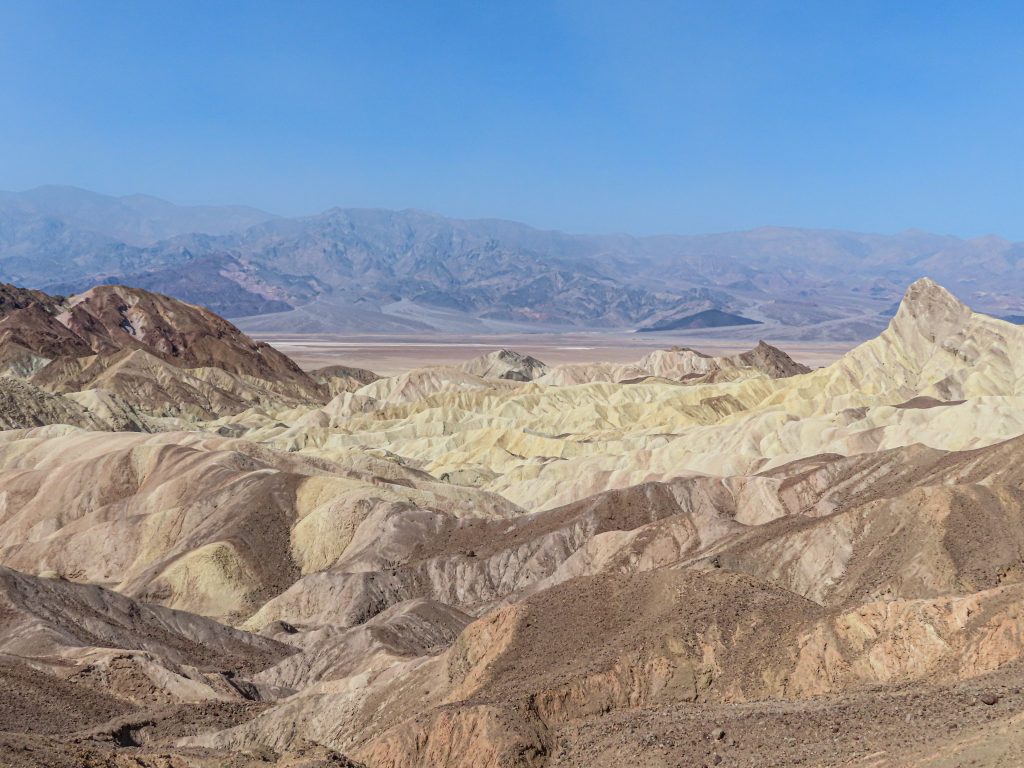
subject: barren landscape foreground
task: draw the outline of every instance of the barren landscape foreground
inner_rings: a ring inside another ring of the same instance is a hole
[[[375,768],[553,768],[557,766],[1018,766],[1024,758],[1024,327],[974,312],[931,279],[913,283],[883,333],[851,349],[706,346],[706,350],[565,337],[523,340],[519,349],[474,348],[474,338],[439,339],[423,353],[403,342],[294,337],[257,342],[208,310],[136,288],[105,284],[69,298],[0,285],[0,765],[180,768],[359,765]],[[377,372],[361,364],[398,344]]]

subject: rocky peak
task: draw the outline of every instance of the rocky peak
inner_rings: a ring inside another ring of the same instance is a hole
[[[901,308],[905,306],[912,308],[924,307],[929,308],[943,307],[950,308],[955,308],[959,310],[967,309],[966,305],[959,301],[951,292],[928,277],[922,277],[911,284],[908,288],[901,303]]]
[[[99,376],[104,376],[104,386],[162,414],[169,405],[192,399],[199,403],[199,412],[207,415],[244,407],[255,397],[280,398],[287,402],[324,402],[327,388],[310,378],[292,360],[265,343],[255,341],[227,321],[207,309],[149,291],[117,285],[99,286],[68,299],[0,284],[0,372],[24,378],[52,392],[77,392],[93,388]],[[218,369],[230,376],[219,376],[217,387],[192,387],[194,376],[176,370]],[[153,370],[159,369],[161,374],[154,379]]]
[[[785,352],[761,340],[754,349],[736,356],[736,360],[739,364],[755,368],[774,378],[781,378],[808,373],[810,368],[794,360]]]
[[[942,340],[961,328],[971,315],[971,310],[946,289],[929,278],[921,278],[910,285],[891,324],[891,329],[902,338],[919,335],[933,342]]]
[[[473,359],[460,366],[463,371],[482,377],[500,378],[518,381],[531,381],[545,374],[548,370],[548,366],[541,361],[529,355],[512,350],[502,348]]]

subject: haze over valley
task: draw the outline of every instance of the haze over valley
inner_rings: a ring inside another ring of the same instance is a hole
[[[772,226],[744,232],[694,236],[571,235],[501,220],[459,220],[419,211],[332,209],[310,217],[283,218],[244,207],[182,207],[140,195],[115,198],[66,187],[47,187],[0,195],[0,279],[61,294],[77,293],[99,283],[122,283],[155,291],[209,307],[257,336],[285,333],[427,335],[441,333],[644,332],[732,339],[855,342],[870,338],[884,327],[907,284],[924,275],[938,280],[986,312],[1011,318],[1024,316],[1024,245],[992,236],[969,240],[911,230],[890,236]]]

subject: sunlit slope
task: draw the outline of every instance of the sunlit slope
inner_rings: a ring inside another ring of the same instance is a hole
[[[879,337],[858,347],[825,369],[775,379],[754,365],[721,369],[715,382],[647,376],[631,382],[595,381],[561,386],[543,383],[559,372],[558,367],[534,382],[519,383],[476,376],[457,369],[420,369],[340,396],[324,409],[282,421],[245,414],[236,421],[252,429],[249,436],[280,447],[335,459],[365,450],[394,457],[439,477],[487,487],[528,508],[546,508],[607,489],[692,473],[741,474],[823,451],[848,455],[920,442],[937,448],[959,449],[985,445],[1023,433],[1024,329],[969,310],[944,289],[925,278],[912,285],[891,324]],[[672,370],[663,354],[657,356],[661,372],[680,374],[679,360]],[[601,379],[607,366],[597,365],[587,376]],[[690,363],[714,360],[683,351]]]
[[[954,754],[1014,730],[1024,710],[1024,424],[1019,374],[1022,329],[973,313],[932,282],[914,284],[886,332],[825,369],[800,372],[767,344],[728,360],[674,348],[649,356],[619,377],[606,365],[576,367],[560,385],[540,362],[500,350],[463,366],[422,369],[340,393],[325,406],[267,400],[185,431],[150,434],[102,432],[89,422],[0,432],[0,605],[6,635],[0,685],[17,675],[13,707],[42,702],[52,724],[63,698],[76,701],[75,722],[104,724],[97,737],[54,725],[48,748],[57,755],[80,743],[115,756],[123,748],[205,757],[195,768],[231,764],[238,757],[298,767],[287,755],[348,754],[367,766],[469,768],[644,765],[652,753],[666,757],[657,765],[719,764],[742,754],[756,765],[897,765],[921,763],[914,755]],[[97,408],[103,391],[67,395],[82,408]],[[21,413],[42,412],[28,391]],[[133,712],[130,728],[109,718]]]
[[[328,568],[346,551],[362,521],[385,510],[431,508],[451,515],[512,516],[521,512],[504,500],[481,490],[437,482],[425,474],[367,456],[351,458],[344,466],[295,455],[282,455],[252,443],[189,432],[145,434],[89,432],[59,425],[0,434],[0,563],[28,573],[46,572],[108,587],[145,600],[230,621],[242,620],[306,573]]]

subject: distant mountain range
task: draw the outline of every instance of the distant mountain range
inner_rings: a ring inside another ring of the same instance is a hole
[[[1024,245],[992,236],[968,240],[916,231],[887,235],[773,227],[704,236],[573,235],[500,220],[458,220],[416,210],[332,209],[312,217],[285,218],[241,206],[182,207],[148,196],[110,197],[70,187],[43,187],[23,193],[0,193],[0,280],[61,293],[76,293],[98,283],[127,283],[207,306],[251,332],[390,332],[554,330],[694,330],[693,315],[714,318],[700,333],[782,339],[861,339],[877,333],[905,286],[924,274],[940,281],[977,306],[996,315],[1024,314]],[[732,316],[742,325],[721,325]]]

